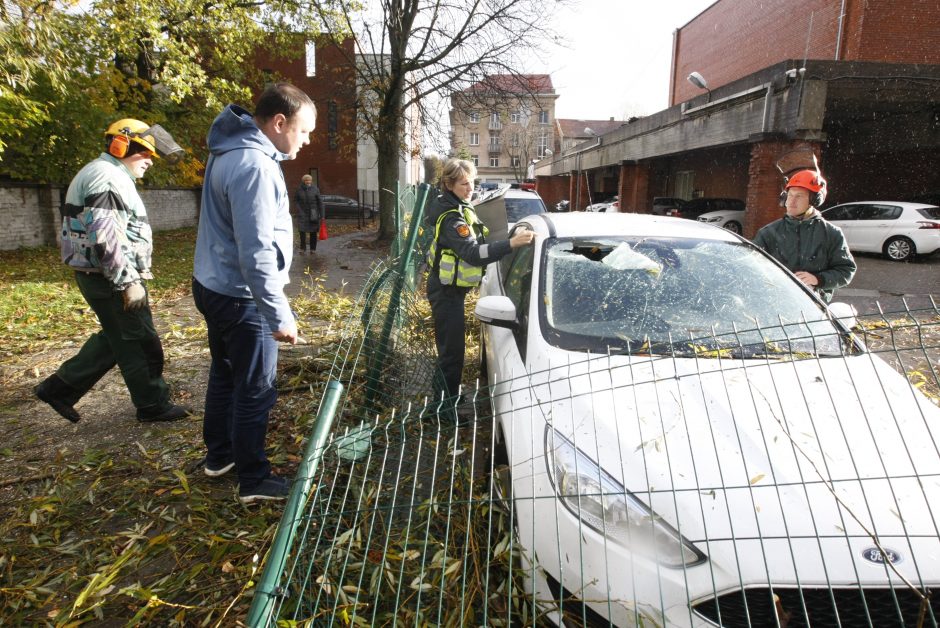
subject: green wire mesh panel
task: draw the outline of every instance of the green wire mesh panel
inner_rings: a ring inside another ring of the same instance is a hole
[[[860,360],[858,397],[873,407],[899,382],[875,354],[816,360],[758,361],[734,369],[706,359],[693,370],[680,371],[669,356],[641,366],[624,367],[614,355],[571,363],[497,382],[458,404],[408,404],[365,422],[347,406],[333,439],[325,445],[288,578],[280,591],[278,617],[314,625],[381,625],[762,626],[936,626],[940,609],[930,593],[938,583],[940,459],[936,454],[938,427],[925,424],[939,414],[930,398],[910,395],[907,416],[873,415],[846,397],[835,398],[815,375],[800,383],[800,374],[807,368],[824,381],[839,362]],[[929,324],[920,313],[890,322],[891,333],[874,323],[865,335],[872,344],[883,343],[884,358],[926,363],[924,385],[936,400],[936,344],[904,346],[890,336],[935,337],[940,313],[932,312]],[[704,393],[750,377],[755,395],[713,407]],[[577,415],[572,409],[586,393],[608,416]],[[785,409],[793,394],[815,409],[813,414]],[[722,457],[721,440],[732,441],[747,455]],[[822,450],[823,432],[834,429],[845,433]]]

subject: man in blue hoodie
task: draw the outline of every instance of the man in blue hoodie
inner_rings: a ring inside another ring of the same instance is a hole
[[[290,199],[279,162],[294,158],[307,143],[316,123],[316,109],[311,99],[299,89],[284,82],[270,85],[259,98],[253,116],[241,107],[230,105],[213,121],[207,139],[210,155],[206,168],[196,248],[192,288],[195,304],[206,320],[211,361],[205,404],[203,435],[207,450],[204,473],[218,478],[235,468],[239,481],[239,499],[243,504],[286,498],[290,482],[273,474],[264,449],[269,413],[277,398],[275,382],[278,342],[297,342],[297,325],[284,292],[292,256],[292,223],[289,211]]]

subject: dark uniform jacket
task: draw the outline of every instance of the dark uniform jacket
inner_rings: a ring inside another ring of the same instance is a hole
[[[509,240],[479,243],[473,229],[465,221],[462,212],[452,212],[443,218],[438,239],[438,248],[452,249],[459,258],[475,266],[484,266],[505,256],[511,251]],[[469,204],[457,198],[452,192],[446,190],[430,204],[427,216],[428,227],[433,234],[436,227],[438,218],[447,211]]]
[[[306,185],[302,184],[295,192],[294,199],[297,209],[297,227],[299,231],[308,232],[316,231],[319,227],[319,222],[322,216],[325,219],[323,203],[318,187],[315,185]]]
[[[804,271],[814,274],[820,282],[814,289],[826,302],[830,301],[834,290],[849,284],[856,271],[856,264],[840,228],[825,221],[816,210],[812,217],[802,220],[798,220],[785,216],[761,228],[753,241],[793,272]]]

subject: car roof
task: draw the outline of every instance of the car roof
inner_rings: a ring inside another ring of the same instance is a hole
[[[853,205],[866,205],[870,204],[899,206],[903,208],[908,208],[917,209],[922,208],[937,207],[937,205],[926,203],[899,201],[883,200],[872,200],[868,201],[856,201],[841,203],[832,207],[826,208],[821,211],[826,211],[835,207],[839,207]]]
[[[474,202],[475,206],[499,197],[510,198],[541,198],[535,191],[509,187],[505,184],[495,189],[481,194]]]
[[[544,214],[526,217],[517,224],[527,224],[538,234],[544,237],[595,237],[600,238],[619,235],[632,236],[636,235],[671,238],[690,238],[734,242],[741,241],[737,236],[721,228],[697,221],[647,214],[615,213],[572,212]]]
[[[510,198],[531,197],[537,197],[539,196],[536,192],[529,190],[513,188],[509,188],[505,190],[505,196]]]

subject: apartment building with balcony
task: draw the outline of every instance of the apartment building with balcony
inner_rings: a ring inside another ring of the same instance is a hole
[[[490,75],[450,97],[451,155],[463,154],[468,156],[478,168],[480,182],[505,183],[524,180],[530,163],[551,154],[555,135],[555,102],[557,98],[550,76],[543,74],[507,75]]]

